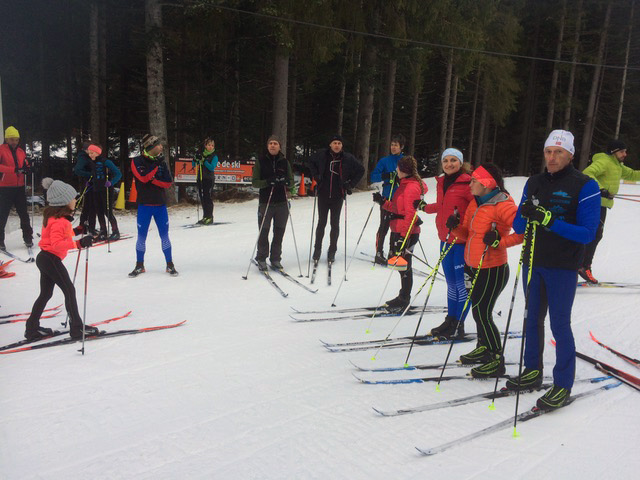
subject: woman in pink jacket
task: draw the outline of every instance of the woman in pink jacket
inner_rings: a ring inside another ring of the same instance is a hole
[[[416,208],[421,208],[424,212],[437,215],[435,221],[440,241],[440,251],[443,252],[451,247],[442,261],[442,265],[447,283],[448,312],[444,322],[431,330],[431,335],[436,335],[443,338],[451,338],[456,332],[457,326],[457,337],[463,338],[464,334],[464,321],[469,309],[469,303],[463,311],[467,298],[467,292],[464,281],[464,268],[465,264],[464,255],[465,242],[451,234],[446,220],[453,214],[457,214],[459,218],[464,218],[465,212],[473,197],[470,190],[471,177],[468,172],[468,167],[464,162],[462,152],[454,148],[448,148],[441,155],[443,174],[436,178],[437,186],[436,202],[431,204],[416,202]]]
[[[418,224],[422,223],[418,217],[414,203],[421,198],[423,194],[427,192],[427,188],[417,171],[417,163],[414,157],[404,156],[397,163],[397,177],[400,181],[399,186],[395,192],[392,201],[387,200],[378,192],[373,194],[374,201],[391,213],[391,224],[390,222],[392,252],[395,256],[390,255],[388,265],[400,271],[401,287],[398,297],[386,302],[385,307],[390,310],[404,310],[410,303],[411,292],[413,283],[412,264],[412,251],[419,238],[420,228]]]
[[[75,338],[81,338],[83,333],[83,323],[78,310],[74,286],[62,261],[66,257],[68,250],[75,248],[89,247],[92,243],[92,236],[86,236],[77,241],[73,239],[74,231],[71,226],[72,214],[75,207],[77,193],[73,187],[63,182],[49,178],[44,178],[41,183],[47,191],[47,198],[49,206],[44,209],[43,220],[42,238],[39,244],[41,250],[36,259],[36,264],[40,272],[40,294],[33,305],[30,316],[26,323],[25,338],[31,342],[54,334],[52,329],[41,327],[39,321],[46,304],[53,294],[54,285],[58,285],[64,293],[66,309],[70,317],[70,337]],[[85,335],[96,334],[99,329],[89,326],[84,326]]]

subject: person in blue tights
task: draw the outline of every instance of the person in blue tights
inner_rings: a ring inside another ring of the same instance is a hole
[[[163,147],[158,137],[148,134],[142,138],[142,154],[132,159],[131,168],[134,176],[137,192],[137,201],[138,205],[137,218],[138,237],[136,243],[136,265],[133,271],[129,273],[129,277],[136,277],[145,272],[144,261],[147,234],[151,220],[155,221],[161,240],[162,249],[166,262],[166,272],[173,276],[179,275],[173,263],[171,245],[168,233],[169,229],[169,221],[166,203],[166,191],[172,184],[171,175],[162,155]]]
[[[600,190],[597,182],[573,167],[574,138],[570,131],[553,130],[544,145],[545,172],[531,177],[527,181],[513,226],[516,233],[525,233],[525,244],[530,249],[533,244],[532,261],[528,261],[532,251],[525,251],[523,276],[525,283],[526,301],[524,369],[518,377],[507,380],[506,387],[513,390],[536,390],[543,382],[544,322],[548,309],[551,329],[556,342],[556,361],[553,370],[553,386],[537,402],[538,408],[550,410],[562,407],[569,401],[575,373],[576,351],[571,325],[571,313],[577,285],[578,270],[582,264],[585,248],[595,237],[600,218]]]

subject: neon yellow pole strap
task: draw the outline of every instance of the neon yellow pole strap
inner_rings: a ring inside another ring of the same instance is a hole
[[[550,221],[552,217],[552,214],[550,210],[544,209],[544,218],[541,223],[543,226],[547,226]]]
[[[407,233],[404,238],[399,251],[397,253],[396,251],[396,256],[399,256],[404,248],[408,238],[410,235],[412,231],[413,225],[415,224],[416,220],[418,217],[418,211],[416,210],[414,214],[413,218],[408,229]]]

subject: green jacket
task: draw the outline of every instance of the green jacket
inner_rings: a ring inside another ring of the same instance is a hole
[[[640,170],[634,170],[624,165],[613,155],[608,155],[605,153],[598,153],[593,156],[592,163],[584,169],[583,173],[596,180],[601,189],[607,189],[611,195],[615,195],[619,190],[621,179],[632,181],[640,181]],[[602,197],[601,204],[603,207],[612,208],[615,200]]]

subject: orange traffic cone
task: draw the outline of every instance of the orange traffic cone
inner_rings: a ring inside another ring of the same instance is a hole
[[[306,193],[305,178],[304,173],[302,173],[299,187],[298,192],[298,196],[305,196],[308,194]]]
[[[136,203],[137,199],[137,192],[136,188],[135,179],[133,179],[129,197],[129,202],[134,203]]]

